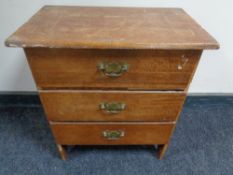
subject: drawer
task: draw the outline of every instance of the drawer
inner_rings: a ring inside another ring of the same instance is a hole
[[[181,109],[185,99],[185,93],[181,92],[158,92],[136,91],[84,91],[76,90],[70,91],[66,90],[54,91],[48,90],[46,91],[40,91],[40,97],[44,107],[46,113],[49,120],[54,121],[175,121]]]
[[[51,123],[51,127],[56,140],[57,144],[66,145],[74,145],[78,144],[83,145],[96,145],[133,144],[167,144],[172,132],[175,125],[172,123],[166,123],[162,124],[154,123],[120,123],[122,124],[116,123]]]
[[[98,89],[145,90],[185,90],[192,78],[201,54],[201,50],[117,50],[77,49],[59,49],[37,48],[26,48],[25,51],[33,74],[37,85],[39,89]]]

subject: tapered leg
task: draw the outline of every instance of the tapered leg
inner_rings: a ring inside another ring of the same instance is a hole
[[[168,144],[161,144],[163,145],[158,145],[157,150],[157,155],[158,159],[162,160],[161,159],[163,158],[168,147]]]
[[[66,150],[65,150],[64,146],[63,146],[59,144],[57,144],[57,147],[62,160],[66,160],[67,156]]]

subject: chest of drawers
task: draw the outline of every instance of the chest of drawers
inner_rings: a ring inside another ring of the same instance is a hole
[[[23,47],[38,89],[39,95],[62,159],[66,159],[65,145],[111,145],[134,144],[157,145],[158,159],[162,158],[166,150],[175,127],[180,112],[186,97],[186,93],[204,49],[217,49],[220,45],[181,9],[173,8],[124,8],[90,7],[45,6],[25,24],[6,40],[6,45],[12,47]]]

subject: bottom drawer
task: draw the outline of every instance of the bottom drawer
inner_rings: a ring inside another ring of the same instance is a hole
[[[104,145],[133,144],[167,144],[172,133],[173,129],[175,125],[174,123],[118,123],[70,123],[52,122],[51,125],[52,130],[57,143],[63,145]]]

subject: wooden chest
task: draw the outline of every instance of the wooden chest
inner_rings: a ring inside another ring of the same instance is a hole
[[[66,158],[64,145],[110,145],[133,144],[145,144],[158,145],[158,154],[159,160],[163,157],[177,122],[178,117],[186,97],[186,93],[195,71],[203,50],[208,49],[217,49],[220,45],[181,9],[175,8],[124,8],[88,7],[45,6],[25,24],[6,40],[6,45],[12,47],[20,47],[24,48],[40,97],[62,159]]]

